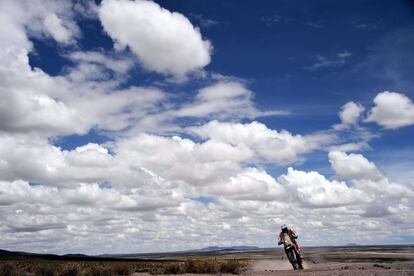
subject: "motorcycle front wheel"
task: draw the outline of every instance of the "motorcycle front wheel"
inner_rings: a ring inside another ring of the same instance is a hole
[[[295,270],[300,268],[299,267],[299,266],[294,254],[293,250],[290,250],[286,252],[287,254],[287,256],[290,262]]]

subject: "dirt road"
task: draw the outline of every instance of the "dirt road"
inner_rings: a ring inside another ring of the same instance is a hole
[[[400,275],[404,276],[409,275],[414,275],[414,262],[394,263],[386,263],[382,264],[378,263],[373,264],[369,263],[345,264],[346,263],[318,263],[320,264],[305,263],[305,270],[294,271],[287,261],[275,260],[260,260],[252,262],[249,266],[248,270],[243,273],[243,275],[253,275],[257,276],[266,275],[288,276],[298,275],[309,276],[313,275],[324,276],[348,276],[357,275],[366,276],[377,275],[375,276]]]

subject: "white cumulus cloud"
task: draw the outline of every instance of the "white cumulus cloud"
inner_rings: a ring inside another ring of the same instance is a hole
[[[365,201],[368,199],[367,195],[364,195],[362,191],[347,186],[345,182],[331,181],[328,180],[322,175],[315,171],[307,172],[296,170],[289,168],[288,173],[277,178],[278,181],[288,189],[292,199],[290,200],[296,200],[301,204],[308,207],[319,208],[336,207],[346,205],[351,205]]]
[[[55,40],[59,42],[64,42],[62,43],[68,42],[71,38],[72,34],[71,33],[67,28],[63,26],[62,21],[56,14],[52,13],[50,13],[45,17],[44,22],[45,27]]]
[[[318,148],[322,145],[329,142],[333,138],[328,135],[313,134],[304,136],[300,135],[294,135],[285,130],[279,131],[267,128],[267,126],[256,121],[244,124],[238,123],[220,122],[215,120],[199,127],[192,127],[188,129],[202,137],[224,142],[233,145],[244,145],[248,147],[256,153],[256,157],[267,162],[275,162],[281,164],[287,164],[300,160],[302,155]]]
[[[414,104],[410,98],[405,95],[400,93],[394,92],[385,91],[378,94],[374,99],[375,106],[371,109],[369,114],[365,121],[370,122],[375,122],[385,128],[390,129],[394,129],[414,124]]]
[[[156,3],[151,1],[141,0],[130,1],[124,0],[104,0],[101,5],[99,12],[99,17],[106,32],[119,44],[125,46],[129,46],[136,55],[145,69],[182,78],[188,73],[194,70],[200,69],[210,63],[210,57],[212,46],[208,40],[203,40],[199,29],[194,27],[188,19],[183,15],[177,12],[171,12],[161,7]]]
[[[383,177],[373,162],[371,162],[362,155],[353,153],[349,154],[339,151],[330,151],[329,154],[329,161],[336,174],[336,177],[340,179],[369,179],[378,180]]]
[[[339,116],[341,120],[342,123],[345,124],[352,125],[357,123],[362,113],[365,109],[363,106],[357,103],[353,102],[349,102],[342,106],[340,113],[339,111]]]
[[[168,11],[149,1],[105,0],[100,8],[101,20],[104,12],[109,22],[101,22],[118,45],[129,46],[132,51],[83,51],[73,43],[79,34],[74,17],[75,9],[85,16],[93,16],[95,5],[81,2],[42,0],[2,0],[0,4],[0,123],[0,248],[51,253],[87,253],[92,254],[182,250],[212,245],[251,244],[267,247],[274,246],[274,232],[281,223],[289,223],[299,229],[301,237],[307,244],[348,243],[350,238],[356,243],[378,242],[407,237],[408,229],[413,229],[414,190],[412,185],[399,183],[382,175],[374,164],[359,154],[347,154],[342,152],[366,148],[373,134],[357,124],[363,108],[352,102],[345,105],[341,111],[342,127],[303,135],[277,129],[251,119],[267,115],[286,114],[280,111],[261,112],[254,102],[254,94],[242,80],[211,74],[216,83],[206,82],[194,88],[190,97],[186,93],[172,94],[153,87],[137,87],[125,81],[135,61],[129,57],[135,53],[148,70],[181,77],[208,64],[212,47],[183,15]],[[63,56],[72,62],[55,77],[29,63],[29,53],[33,50],[32,37],[43,40],[52,38],[66,47]],[[312,157],[311,152],[324,149],[328,146],[332,149],[329,158],[338,179],[331,180],[319,172],[289,168],[285,173],[283,166]],[[408,125],[412,101],[398,93],[388,104],[395,103],[397,97],[402,104],[392,105],[399,118],[406,118],[402,125]],[[384,113],[384,103],[377,102],[370,116],[377,119]],[[76,144],[95,135],[108,141],[100,144],[88,141],[80,145]],[[402,227],[394,228],[392,235],[383,231],[396,223]],[[105,23],[117,25],[113,33]],[[345,52],[337,55],[344,60],[350,54]],[[334,64],[322,59],[322,67]]]
[[[270,175],[263,170],[260,170],[256,168],[248,168],[224,181],[222,180],[215,184],[210,186],[203,190],[204,192],[218,196],[224,196],[229,199],[244,200],[273,201],[282,199],[285,192],[285,189]]]

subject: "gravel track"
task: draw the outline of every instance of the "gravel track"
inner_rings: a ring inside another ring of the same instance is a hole
[[[253,275],[257,276],[276,275],[280,276],[301,275],[311,276],[315,275],[326,276],[349,276],[353,275],[370,276],[376,275],[377,276],[400,275],[406,276],[407,275],[414,275],[414,262],[392,263],[393,264],[387,263],[382,264],[362,263],[355,264],[343,263],[325,263],[313,264],[305,263],[305,270],[296,271],[292,270],[289,263],[282,264],[282,261],[276,260],[260,260],[251,263],[247,271],[241,274],[244,275]]]

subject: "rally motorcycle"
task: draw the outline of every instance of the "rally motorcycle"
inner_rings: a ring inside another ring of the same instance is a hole
[[[296,247],[293,243],[290,237],[287,233],[284,233],[281,240],[278,244],[280,245],[283,244],[288,259],[292,265],[295,270],[298,269],[303,269],[302,262],[302,260],[299,253],[298,252]]]

